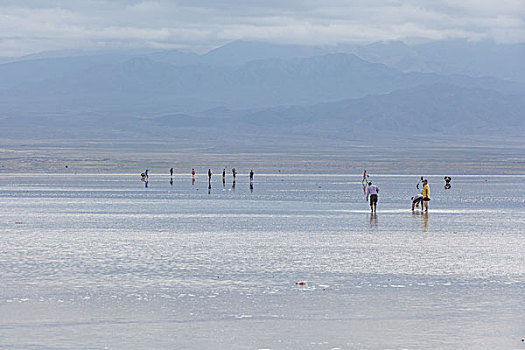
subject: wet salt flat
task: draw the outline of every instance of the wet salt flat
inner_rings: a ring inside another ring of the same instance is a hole
[[[415,185],[420,176],[375,175],[372,179],[380,188],[378,214],[372,215],[364,198],[360,176],[296,175],[256,175],[252,190],[246,175],[240,175],[233,189],[230,176],[223,187],[220,176],[215,176],[210,190],[205,176],[199,176],[193,186],[188,175],[175,175],[171,186],[169,176],[151,175],[147,188],[137,175],[4,175],[0,180],[0,326],[0,349],[525,349],[525,243],[525,176],[453,176],[451,190],[443,190],[443,176],[430,176],[431,200],[429,214],[411,213],[409,198],[417,192]]]

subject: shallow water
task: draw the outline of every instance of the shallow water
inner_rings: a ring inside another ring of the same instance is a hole
[[[252,191],[245,175],[239,177],[233,189],[230,177],[224,186],[217,175],[210,190],[205,176],[198,177],[194,185],[188,175],[175,175],[171,186],[169,176],[151,175],[147,189],[136,175],[4,175],[0,181],[0,200],[4,203],[0,216],[0,348],[11,349],[339,349],[525,349],[525,304],[525,176],[453,176],[451,190],[444,190],[442,176],[429,177],[432,197],[429,214],[411,213],[409,197],[415,194],[418,176],[373,176],[373,181],[381,188],[377,215],[370,214],[358,176],[298,175],[256,175]]]

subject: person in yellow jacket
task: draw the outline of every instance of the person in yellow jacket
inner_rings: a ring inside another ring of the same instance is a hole
[[[425,209],[425,212],[428,212],[428,208],[430,199],[430,190],[427,179],[424,179],[423,182],[423,189],[422,194],[423,198],[422,211],[424,206]]]

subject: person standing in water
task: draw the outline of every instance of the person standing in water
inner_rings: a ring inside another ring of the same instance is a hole
[[[211,184],[212,173],[211,169],[208,170],[209,184]]]
[[[450,185],[451,179],[451,177],[450,176],[446,176],[444,177],[445,183],[444,189],[447,190],[451,188],[451,183]]]
[[[363,189],[365,194],[366,194],[366,189],[369,177],[369,176],[366,172],[366,170],[364,170],[362,182]]]
[[[170,168],[170,175],[172,178],[173,174],[174,169],[172,168]]]
[[[421,202],[421,207],[423,210],[423,203],[422,205],[423,199],[423,195],[421,194],[416,194],[415,196],[411,197],[412,203],[412,205],[411,210],[414,211],[415,207],[419,207],[419,206]]]
[[[252,170],[250,170],[250,183],[254,182],[253,181],[254,175],[254,171]]]
[[[233,182],[237,181],[236,180],[236,178],[237,172],[235,168],[232,168]]]
[[[224,185],[225,182],[226,170],[224,167],[222,173],[222,179]]]
[[[372,184],[372,182],[369,182],[366,191],[366,201],[370,200],[370,207],[372,212],[376,212],[376,205],[377,207],[379,189],[377,186]]]
[[[427,179],[424,179],[423,182],[423,189],[422,194],[423,198],[422,209],[423,211],[423,207],[425,208],[425,212],[428,212],[429,203],[430,199],[430,190]]]
[[[149,169],[146,169],[145,172],[145,176],[148,180],[149,178]]]

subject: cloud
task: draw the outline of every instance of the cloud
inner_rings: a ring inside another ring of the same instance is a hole
[[[241,39],[303,44],[327,44],[402,39],[417,37],[431,39],[460,38],[471,40],[492,39],[501,42],[525,42],[525,6],[522,0],[466,0],[462,1],[444,0],[427,1],[421,0],[330,0],[318,1],[308,0],[268,1],[250,0],[198,0],[158,1],[99,0],[4,0],[0,4],[0,56],[20,55],[45,50],[80,48],[87,49],[116,46],[121,47],[163,47],[210,48],[232,40]]]

